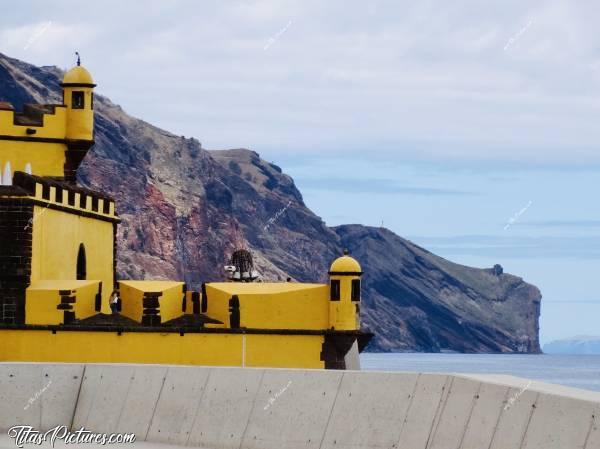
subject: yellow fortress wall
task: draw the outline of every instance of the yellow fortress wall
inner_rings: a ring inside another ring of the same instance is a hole
[[[33,172],[41,176],[63,176],[66,159],[65,156],[65,145],[57,143],[45,143],[10,141],[4,141],[0,140],[0,171],[4,171],[8,164],[13,172],[20,171],[25,172],[28,164],[31,166]]]
[[[26,295],[26,324],[58,325],[64,323],[64,315],[63,310],[74,311],[74,319],[85,319],[97,313],[96,307],[97,297],[100,293],[100,281],[37,281],[28,287]],[[61,303],[71,307],[58,308]]]
[[[108,298],[110,294],[111,287],[114,283],[114,231],[112,223],[55,210],[35,205],[34,209],[32,247],[31,278],[32,283],[42,280],[72,280],[77,279],[77,263],[81,245],[83,245],[86,261],[86,278],[103,281],[103,306],[102,311],[108,313]]]
[[[184,283],[171,281],[118,281],[119,291],[122,302],[122,308],[121,313],[137,322],[143,323],[144,309],[156,309],[157,314],[160,318],[160,322],[167,322],[182,315],[183,311],[184,289]]]
[[[224,323],[229,323],[229,302],[234,294],[239,298],[240,306],[240,327],[271,329],[329,329],[329,316],[328,312],[329,294],[327,286],[320,284],[286,283],[233,283],[205,283],[205,294],[207,295],[208,315]]]
[[[119,220],[113,198],[77,185],[76,171],[94,141],[94,84],[91,75],[79,62],[63,76],[63,105],[25,105],[22,112],[16,112],[10,104],[0,101],[0,279],[0,360],[117,363],[127,362],[177,364],[345,369],[348,353],[351,367],[371,335],[358,330],[360,291],[360,265],[347,255],[332,264],[330,284],[252,282],[258,279],[249,250],[239,248],[231,255],[230,282],[210,282],[194,279],[195,286],[202,285],[202,292],[190,291],[185,283],[175,280],[116,280],[116,233]],[[108,299],[115,288],[120,300],[112,311]]]
[[[172,332],[123,332],[59,331],[55,333],[45,330],[30,330],[26,332],[15,330],[0,330],[0,338],[3,343],[0,347],[0,361],[73,362],[104,363],[134,363],[261,367],[259,366],[309,368],[324,368],[324,362],[319,359],[324,337],[320,335],[276,335],[209,333],[187,333],[183,335]]]

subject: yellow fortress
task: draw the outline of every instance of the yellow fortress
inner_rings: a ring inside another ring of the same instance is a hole
[[[116,232],[119,220],[113,199],[99,192],[83,188],[76,184],[77,169],[94,142],[94,81],[78,59],[77,66],[66,72],[63,81],[63,104],[25,106],[23,112],[16,112],[11,104],[0,101],[0,361],[143,363],[344,369],[358,367],[358,355],[373,335],[360,331],[361,266],[346,253],[331,264],[328,284],[257,282],[250,252],[242,249],[234,253],[228,266],[228,282],[203,282],[201,291],[189,291],[183,282],[116,280]],[[115,288],[119,293],[118,314],[110,314],[109,298]]]

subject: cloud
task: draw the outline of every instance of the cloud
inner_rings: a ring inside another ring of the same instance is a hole
[[[389,194],[417,195],[436,196],[454,196],[475,195],[475,193],[466,191],[432,187],[401,186],[392,180],[375,178],[369,179],[333,178],[300,178],[295,181],[303,190],[321,190],[336,191],[350,193],[366,193]]]
[[[73,45],[73,37],[77,35],[76,45],[82,47],[88,44],[93,38],[96,32],[93,27],[75,24],[69,25],[48,19],[11,27],[0,29],[0,52],[26,61],[37,58],[48,53],[63,52],[69,52],[71,64],[75,61]],[[59,65],[57,60],[53,65]]]
[[[348,152],[392,153],[398,157],[437,160],[470,160],[573,164],[600,163],[596,144],[600,139],[596,120],[599,102],[600,58],[595,46],[600,34],[594,18],[600,13],[600,4],[558,1],[524,2],[492,0],[482,3],[459,0],[448,4],[440,1],[350,3],[338,0],[325,3],[314,0],[206,2],[180,1],[171,2],[147,1],[143,8],[116,0],[86,4],[85,15],[75,1],[57,0],[49,5],[38,1],[36,9],[16,2],[0,19],[2,52],[43,65],[67,66],[73,63],[73,52],[78,49],[97,80],[100,91],[132,113],[176,133],[199,138],[208,148],[248,146],[257,150],[276,149],[280,152],[326,153],[343,147]],[[53,25],[26,51],[22,51],[32,34],[50,20]],[[263,47],[290,22],[294,23],[266,52]],[[502,50],[513,36],[519,35],[507,51]],[[531,22],[525,33],[518,33]]]

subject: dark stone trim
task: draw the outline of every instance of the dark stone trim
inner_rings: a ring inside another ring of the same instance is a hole
[[[21,330],[25,331],[40,330],[78,332],[106,332],[157,333],[179,333],[182,329],[187,333],[230,334],[287,335],[305,335],[324,336],[333,335],[349,336],[359,339],[360,344],[360,338],[371,339],[374,335],[370,332],[356,331],[315,330],[311,329],[269,329],[247,328],[232,329],[226,328],[212,328],[182,327],[180,328],[163,326],[159,327],[145,326],[109,326],[105,325],[101,326],[77,324],[67,326],[65,325],[46,325],[0,324],[0,332],[4,330]]]
[[[358,334],[357,339],[359,353],[362,353],[365,348],[367,347],[371,340],[374,336],[375,335],[369,332],[362,332]]]
[[[94,88],[98,85],[97,84],[83,83],[60,83],[60,86],[63,87],[83,87]]]
[[[148,309],[157,308],[159,307],[159,299],[156,297],[148,297],[144,296],[142,299],[143,307]]]
[[[66,160],[64,166],[65,181],[75,184],[76,180],[77,170],[85,157],[90,148],[94,145],[95,141],[75,140],[66,140],[67,150],[65,154],[66,156]]]
[[[117,238],[118,222],[113,222],[113,256],[112,260],[113,268],[113,281],[112,290],[117,290],[119,285],[117,279]],[[116,208],[116,203],[115,206]],[[116,209],[115,212],[116,214]]]
[[[239,329],[241,320],[240,305],[239,297],[237,295],[233,295],[229,301],[229,313],[230,329]]]
[[[97,313],[101,311],[102,297],[102,292],[103,284],[101,280],[99,283],[98,293],[95,296],[95,302],[94,309]]]
[[[195,291],[193,291],[191,296],[192,308],[192,314],[195,315],[199,315],[201,314],[200,293]]]
[[[73,311],[69,311],[65,310],[64,313],[64,323],[67,324],[71,324],[71,323],[75,322],[75,312]]]
[[[342,370],[346,369],[345,356],[348,352],[357,338],[356,336],[348,335],[326,335],[322,348],[321,356],[320,360],[325,362],[325,369],[337,369]]]
[[[23,136],[0,135],[0,140],[15,141],[37,142],[40,143],[52,143],[67,144],[67,139],[39,137]],[[29,126],[34,126],[32,125],[26,125]]]
[[[160,308],[160,304],[159,299],[162,295],[162,292],[144,292],[142,299],[143,310],[142,315],[142,324],[148,326],[157,326],[161,324]]]
[[[0,196],[0,322],[7,324],[24,324],[26,311],[25,304],[25,299],[26,290],[29,285],[31,272],[32,242],[33,206],[22,197],[10,198]]]
[[[206,313],[208,308],[208,298],[206,290],[206,283],[202,283],[201,288],[202,297],[201,298],[201,311],[202,313]]]
[[[330,271],[328,274],[331,276],[360,276],[364,273],[360,272],[334,272]]]

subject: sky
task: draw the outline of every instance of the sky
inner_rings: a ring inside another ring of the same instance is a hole
[[[489,268],[496,263],[542,289],[541,342],[578,335],[600,335],[600,294],[595,289],[600,262],[600,211],[597,205],[600,169],[598,112],[600,108],[600,3],[592,1],[368,1],[157,1],[136,2],[22,1],[4,7],[0,16],[0,53],[39,65],[73,66],[77,50],[98,84],[98,90],[129,113],[174,133],[198,138],[207,149],[250,148],[294,177],[308,205],[330,225],[357,223],[385,227],[446,258],[467,265]]]

